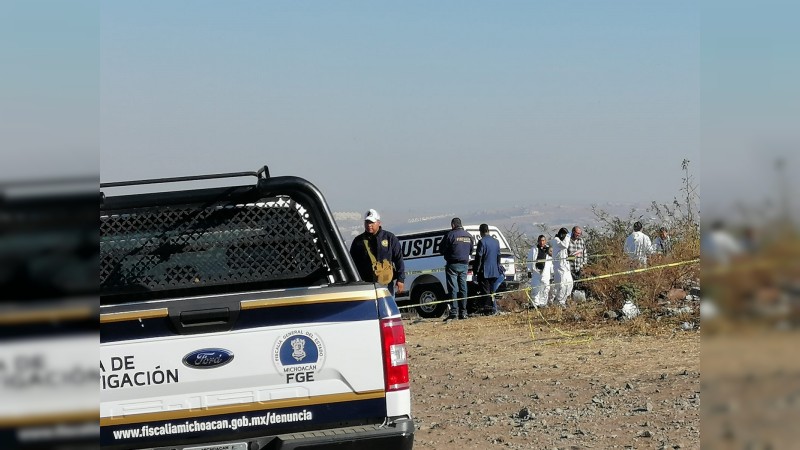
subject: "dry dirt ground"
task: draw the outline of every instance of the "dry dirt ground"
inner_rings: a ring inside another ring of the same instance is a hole
[[[797,348],[800,337],[800,331],[753,330],[738,326],[736,334],[703,336],[702,369],[703,373],[702,388],[704,394],[702,448],[711,450],[746,449],[800,449],[800,430],[797,426],[800,421],[800,360]]]
[[[417,426],[414,449],[509,449],[700,448],[700,333],[666,325],[651,327],[642,335],[629,323],[546,323],[531,310],[490,317],[475,317],[450,323],[410,316],[405,320],[412,384],[412,410]]]

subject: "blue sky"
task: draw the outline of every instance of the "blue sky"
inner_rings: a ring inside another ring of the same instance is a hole
[[[300,175],[320,186],[334,209],[449,209],[470,205],[510,206],[543,200],[579,202],[670,200],[679,190],[682,158],[700,161],[700,18],[694,2],[435,2],[285,2],[139,1],[102,3],[100,11],[100,171],[103,181],[253,169],[267,163],[274,175]]]
[[[431,213],[473,206],[558,202],[589,203],[668,200],[679,192],[681,159],[690,159],[701,190],[703,213],[723,214],[739,201],[762,205],[777,197],[776,158],[786,158],[785,174],[797,173],[800,64],[796,55],[800,29],[794,25],[800,5],[787,0],[760,2],[677,1],[475,2],[264,2],[156,1],[116,2],[40,0],[3,2],[0,17],[0,134],[3,146],[0,180],[94,173],[108,180],[247,170],[269,163],[274,174],[302,175],[320,186],[335,209],[389,208],[403,210],[422,208]],[[790,195],[797,202],[798,184],[789,176]]]
[[[67,175],[97,175],[99,167],[99,88],[99,10],[96,2],[76,1],[72,2],[35,0],[28,1],[2,0],[0,4],[0,148],[3,152],[0,167],[0,181],[27,179],[45,179]]]
[[[796,219],[800,219],[800,186],[795,175],[800,169],[800,83],[800,62],[797,44],[800,40],[800,30],[795,23],[800,11],[800,3],[787,0],[771,0],[766,2],[735,1],[731,2],[708,1],[702,3],[702,83],[702,173],[704,181],[702,188],[702,210],[707,219],[718,217],[731,218],[737,221],[749,220],[738,205],[744,205],[751,215],[764,216],[760,220],[776,217],[784,195],[788,198]],[[785,164],[782,171],[776,170],[776,162],[780,158]]]

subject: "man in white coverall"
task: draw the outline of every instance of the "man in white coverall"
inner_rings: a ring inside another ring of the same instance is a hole
[[[560,306],[565,307],[567,298],[572,291],[573,287],[573,279],[571,273],[571,266],[569,260],[567,260],[570,241],[569,233],[567,229],[562,227],[551,242],[551,247],[553,251],[554,281],[555,285],[554,294],[554,303],[558,303]]]
[[[708,231],[704,229],[700,239],[701,245],[701,253],[704,263],[709,262],[725,266],[745,252],[739,242],[725,229],[725,224],[721,221],[714,221],[711,225]]]
[[[624,253],[628,255],[631,259],[641,267],[646,267],[649,254],[653,253],[653,246],[650,238],[642,232],[643,226],[641,222],[638,221],[634,223],[634,232],[629,235],[626,240],[624,246]]]
[[[531,276],[532,298],[534,305],[538,307],[542,307],[547,305],[549,299],[550,287],[550,281],[553,272],[552,253],[551,248],[547,245],[547,241],[544,235],[540,235],[537,240],[537,245],[533,246],[528,255],[528,270]]]

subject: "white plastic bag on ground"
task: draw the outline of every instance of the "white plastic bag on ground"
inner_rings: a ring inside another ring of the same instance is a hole
[[[719,310],[713,300],[707,298],[700,301],[700,314],[701,320],[709,320],[713,319],[718,316]]]
[[[625,318],[630,319],[637,317],[640,313],[640,311],[636,305],[630,300],[626,300],[626,301],[622,308],[622,312]]]

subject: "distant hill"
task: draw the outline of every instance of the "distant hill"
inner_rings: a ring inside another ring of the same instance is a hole
[[[545,204],[504,207],[489,209],[481,209],[468,212],[456,212],[440,213],[428,211],[409,211],[379,210],[384,228],[396,234],[401,234],[436,229],[448,228],[452,217],[460,217],[465,224],[476,224],[485,223],[496,226],[503,230],[514,229],[531,236],[542,234],[542,226],[546,226],[549,235],[562,226],[569,227],[576,225],[584,227],[592,227],[600,225],[592,211],[592,205]],[[354,237],[363,232],[363,213],[349,212],[333,212],[340,231],[348,246]],[[632,208],[638,214],[645,214],[648,205],[627,203],[605,203],[597,207],[616,217],[627,217]]]

